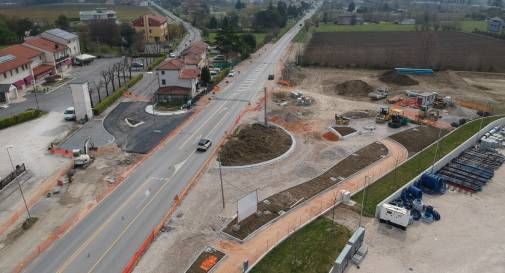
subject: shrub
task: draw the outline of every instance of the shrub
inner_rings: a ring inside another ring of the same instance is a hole
[[[148,70],[151,71],[154,69],[162,62],[166,59],[166,57],[164,54],[163,56],[156,58],[153,63],[152,63],[148,66]]]
[[[13,116],[2,119],[0,119],[0,129],[2,129],[22,123],[39,117],[46,113],[42,111],[35,109],[28,109],[25,111],[20,113]]]

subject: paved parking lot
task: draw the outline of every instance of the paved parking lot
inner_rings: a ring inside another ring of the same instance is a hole
[[[171,116],[154,116],[143,111],[148,104],[147,102],[122,102],[108,115],[104,121],[104,126],[107,131],[115,137],[115,143],[125,151],[136,153],[147,153],[163,139],[168,134],[184,121],[191,113]],[[124,119],[129,118],[132,123],[138,123],[137,127],[130,127]]]
[[[40,109],[49,112],[63,112],[65,108],[73,105],[70,88],[67,83],[48,94],[38,94],[37,98]],[[88,81],[99,81],[101,78],[101,71],[105,68],[119,61],[121,58],[106,58],[102,59],[97,59],[89,65],[85,66],[74,66],[69,74],[75,79],[71,81],[81,82]],[[24,102],[12,104],[6,109],[0,109],[0,117],[5,117],[25,111],[28,108],[37,108],[36,100],[34,95],[31,93],[25,96]],[[94,99],[98,95],[93,95]]]

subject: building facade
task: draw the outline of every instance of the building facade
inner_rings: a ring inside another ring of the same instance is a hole
[[[56,28],[55,29],[51,29],[44,32],[40,35],[40,37],[57,43],[65,45],[69,50],[69,54],[71,58],[75,58],[77,56],[81,54],[80,45],[78,36],[72,33]]]
[[[134,28],[137,32],[143,32],[144,36],[144,40],[148,43],[153,43],[164,42],[169,40],[168,33],[168,22],[166,18],[161,16],[151,15],[153,14],[148,14],[143,16],[136,18],[138,19],[133,20],[132,24]]]
[[[487,30],[489,33],[498,34],[505,30],[505,22],[503,19],[496,17],[495,17],[488,20]]]
[[[55,68],[57,74],[64,73],[71,69],[72,62],[70,56],[71,52],[69,48],[65,45],[48,40],[41,37],[37,37],[33,38],[27,39],[23,45],[27,46],[36,50],[38,50],[44,53],[44,64],[50,65]]]
[[[117,20],[116,13],[116,12],[112,10],[101,9],[98,9],[94,10],[80,11],[79,14],[80,21],[85,23],[88,22],[93,21],[97,21],[110,20],[115,22]]]

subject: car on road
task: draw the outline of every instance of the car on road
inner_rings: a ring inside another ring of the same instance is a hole
[[[71,121],[76,120],[75,109],[74,107],[69,107],[65,109],[64,114],[64,119],[68,121]]]
[[[134,61],[133,63],[132,61],[131,67],[135,69],[142,69],[144,68],[144,64],[143,63],[138,61]]]
[[[231,71],[233,72],[229,72],[228,77],[234,77],[235,73],[236,72]]]
[[[212,141],[208,139],[201,139],[198,143],[197,151],[201,152],[205,152],[211,147],[212,143]]]

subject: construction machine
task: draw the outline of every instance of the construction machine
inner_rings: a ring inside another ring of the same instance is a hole
[[[349,125],[350,119],[342,116],[342,115],[335,114],[335,117],[336,125]]]
[[[90,142],[90,137],[88,137],[85,141],[83,147],[83,149],[76,149],[72,150],[73,156],[73,157],[74,168],[80,167],[85,168],[90,164],[92,159],[89,154],[89,150],[92,145]]]
[[[390,120],[390,111],[389,107],[385,106],[383,107],[381,107],[380,111],[377,113],[376,118],[376,123],[384,123]]]
[[[392,109],[391,112],[390,117],[391,115],[391,119],[388,123],[388,126],[391,128],[398,128],[400,127],[408,124],[408,119],[403,115],[403,111],[399,109]]]
[[[373,100],[378,100],[386,98],[388,96],[389,90],[387,87],[380,87],[375,90],[375,91],[368,93],[368,97]]]
[[[439,110],[431,108],[431,109],[427,106],[421,106],[420,110],[418,115],[420,119],[429,119],[435,121],[439,120],[440,114]]]

